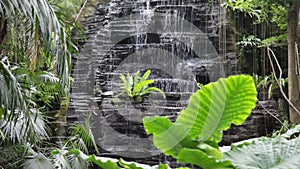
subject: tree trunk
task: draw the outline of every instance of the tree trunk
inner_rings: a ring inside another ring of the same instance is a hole
[[[298,0],[290,3],[292,4],[288,14],[288,29],[287,27],[288,33],[288,90],[289,98],[292,104],[294,104],[297,109],[300,109],[300,100],[299,85],[298,72],[297,74],[298,68],[298,63],[297,54],[298,54],[296,45],[298,37],[298,27],[299,13],[300,1]],[[293,122],[300,122],[300,116],[290,105],[289,109],[290,121]]]
[[[5,16],[0,16],[0,46],[5,46],[7,33],[7,20]],[[5,49],[0,49],[0,55],[6,55]]]

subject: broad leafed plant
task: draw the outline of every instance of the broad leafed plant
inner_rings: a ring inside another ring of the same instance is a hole
[[[226,130],[230,128],[231,124],[239,125],[243,123],[250,114],[256,103],[256,97],[257,93],[254,82],[251,76],[241,75],[236,76],[231,76],[226,79],[222,78],[215,82],[213,82],[203,86],[200,90],[191,95],[188,106],[180,113],[175,123],[173,123],[166,117],[155,116],[153,117],[145,117],[143,120],[145,129],[148,134],[153,134],[154,144],[159,149],[165,154],[176,158],[178,162],[189,163],[204,168],[232,168],[233,166],[230,160],[223,158],[223,153],[219,150],[218,143],[222,140],[223,130]]]
[[[138,72],[135,72],[134,76],[130,76],[129,73],[128,73],[126,77],[122,74],[121,73],[120,78],[122,81],[122,88],[121,86],[123,93],[124,93],[128,96],[135,102],[141,102],[143,98],[147,97],[149,95],[155,91],[159,92],[164,98],[166,97],[164,92],[160,89],[156,87],[150,87],[149,85],[155,82],[154,81],[153,79],[148,79],[152,71],[148,70],[140,77],[140,70],[136,71]]]

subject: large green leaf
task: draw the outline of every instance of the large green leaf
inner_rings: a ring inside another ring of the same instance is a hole
[[[232,76],[226,79],[222,79],[204,86],[190,97],[189,103],[187,108],[181,112],[175,124],[174,124],[162,117],[148,117],[144,118],[144,125],[147,133],[154,135],[154,144],[165,153],[177,144],[182,144],[182,140],[186,139],[186,135],[190,135],[194,139],[199,139],[200,142],[204,142],[211,138],[212,140],[217,142],[221,140],[223,130],[228,129],[232,123],[238,125],[244,122],[247,117],[251,113],[251,109],[255,107],[257,92],[252,77],[244,75],[240,75],[236,76]],[[174,155],[178,154],[180,150],[175,150],[169,155]],[[188,147],[188,145],[181,145],[184,147]]]
[[[110,158],[102,157],[98,157],[94,155],[90,155],[86,160],[93,163],[102,168],[118,169],[120,169],[120,167],[118,167],[117,163],[118,161],[119,160]]]
[[[298,124],[294,126],[281,135],[282,137],[287,138],[287,139],[292,137],[293,136],[299,136],[300,130],[300,124]]]
[[[127,169],[127,168],[130,169],[172,169],[166,164],[161,164],[153,166],[145,165],[147,164],[142,164],[134,162],[129,162],[125,161],[122,159],[119,160],[119,165]]]
[[[190,137],[187,132],[188,132],[184,126],[180,124],[173,124],[167,117],[163,117],[153,116],[155,117],[150,117],[142,119],[147,133],[153,133],[154,141],[155,146],[161,150],[164,154],[168,155],[172,155],[173,157],[177,157],[180,152],[184,147],[191,148],[197,148],[198,142],[194,140]]]
[[[252,77],[244,75],[239,75],[223,79],[217,81],[204,86],[190,97],[189,103],[186,109],[181,112],[175,123],[172,123],[167,117],[147,117],[143,119],[145,129],[148,134],[153,134],[154,143],[156,147],[160,149],[164,154],[173,156],[179,161],[198,165],[203,168],[212,168],[210,167],[226,168],[230,166],[230,162],[226,161],[220,161],[221,152],[217,148],[216,144],[222,139],[222,131],[228,129],[232,123],[238,125],[244,122],[255,106],[257,92]],[[203,160],[208,162],[203,164]]]
[[[290,140],[288,140],[280,136],[275,138],[264,138],[259,140],[255,140],[254,142],[249,145],[246,145],[239,148],[233,148],[233,150],[229,151],[224,155],[224,159],[230,160],[233,164],[235,168],[240,169],[290,169],[288,168],[294,169],[299,168],[300,164],[300,137]]]
[[[194,164],[202,167],[203,168],[207,168],[207,169],[211,168],[218,169],[228,169],[233,168],[233,167],[230,161],[226,160],[219,160],[215,158],[213,157],[215,156],[209,156],[204,152],[202,150],[190,149],[184,148],[180,153],[177,159],[178,159],[179,162]]]
[[[189,103],[187,108],[182,111],[180,115],[176,121],[177,124],[182,124],[189,130],[189,134],[198,139],[204,142],[210,139],[217,142],[221,141],[222,137],[222,131],[226,130],[230,127],[232,123],[236,125],[242,124],[250,114],[252,109],[256,106],[256,99],[257,93],[254,82],[251,76],[243,75],[238,75],[236,76],[231,76],[227,78],[222,78],[215,82],[210,83],[204,86],[190,97]]]
[[[77,167],[74,165],[78,164],[78,168],[83,168],[83,166],[81,167],[80,166],[79,160],[83,160],[82,163],[87,162],[93,163],[94,164],[104,169],[124,169],[122,168],[129,169],[170,169],[170,167],[166,164],[161,164],[153,166],[142,164],[135,162],[129,162],[122,159],[118,159],[105,157],[100,157],[93,154],[94,155],[87,155],[78,149],[74,149],[70,150],[53,150],[51,153],[52,156],[61,158],[61,160],[56,158],[54,160],[56,164],[57,162],[58,161],[62,161],[58,163],[61,165],[70,165],[67,167],[57,167],[60,168],[72,168]],[[68,160],[71,157],[75,157],[76,162],[71,164]]]

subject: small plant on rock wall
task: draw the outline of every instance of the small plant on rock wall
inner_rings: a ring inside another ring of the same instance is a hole
[[[124,93],[130,97],[131,101],[136,102],[142,102],[143,98],[147,97],[148,96],[155,91],[158,91],[164,98],[166,97],[164,92],[160,89],[156,87],[149,87],[150,84],[154,83],[154,80],[152,79],[148,79],[149,75],[150,77],[151,72],[152,71],[148,70],[140,77],[140,70],[136,71],[138,72],[135,72],[134,76],[131,76],[130,77],[129,72],[126,77],[122,74],[121,73],[120,78],[122,81],[122,94],[124,94]]]
[[[279,85],[277,82],[274,76],[274,73],[269,74],[271,75],[264,76],[260,76],[256,74],[253,74],[253,78],[257,89],[260,90],[267,90],[268,98],[268,99],[272,98],[274,90],[275,90],[282,87],[282,88],[285,87],[288,80],[287,78],[278,78]]]

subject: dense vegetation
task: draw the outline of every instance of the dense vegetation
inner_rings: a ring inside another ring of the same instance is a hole
[[[69,102],[69,93],[72,80],[70,75],[71,69],[71,55],[77,53],[77,47],[71,35],[74,30],[81,30],[76,21],[80,10],[85,1],[73,0],[33,0],[29,1],[17,0],[0,0],[0,139],[0,168],[7,168],[79,168],[89,168],[92,164],[106,169],[129,168],[137,169],[150,168],[169,168],[164,164],[150,166],[122,160],[89,155],[89,148],[93,149],[95,153],[99,152],[90,128],[90,116],[86,120],[85,124],[75,125],[65,130],[63,117],[66,113]],[[243,123],[255,106],[257,93],[255,84],[251,76],[240,75],[221,79],[216,82],[203,86],[190,97],[189,104],[181,113],[174,124],[166,117],[151,117],[143,119],[146,132],[153,135],[155,144],[164,154],[172,156],[179,162],[187,163],[205,168],[295,168],[299,166],[300,147],[298,134],[300,129],[297,125],[289,130],[270,137],[257,138],[234,144],[230,147],[219,147],[218,143],[222,140],[222,132],[230,128],[231,124],[239,125]],[[288,76],[288,82],[290,93],[290,121],[299,123],[299,75],[294,67],[298,57],[297,47],[299,11],[300,5],[299,1],[257,0],[226,0],[223,5],[233,16],[236,12],[254,20],[252,24],[268,24],[277,30],[276,35],[272,32],[261,36],[253,31],[246,29],[239,33],[241,41],[237,43],[241,55],[246,55],[250,51],[257,48],[268,51],[278,46],[288,46],[289,71]],[[124,84],[124,93],[143,96],[154,90],[161,92],[165,96],[159,88],[146,88],[153,80],[147,78],[151,72],[147,72],[138,80],[139,71],[134,77],[126,76],[121,76]],[[285,82],[284,78],[279,77],[272,81],[281,87]],[[59,111],[53,111],[53,104],[58,103]],[[131,86],[127,81],[133,81],[141,86]],[[276,77],[276,71],[272,75]]]
[[[288,102],[289,108],[289,120],[292,122],[300,122],[299,78],[298,70],[299,72],[298,64],[299,60],[297,42],[298,42],[299,14],[300,2],[295,0],[266,0],[262,1],[258,0],[236,0],[238,1],[226,0],[223,5],[231,12],[232,22],[236,22],[235,24],[239,23],[233,19],[235,14],[247,22],[244,24],[237,25],[236,33],[241,41],[236,44],[239,46],[240,55],[246,60],[257,66],[252,66],[252,70],[246,73],[254,73],[265,76],[269,76],[267,73],[275,75],[276,82],[274,84],[280,86],[284,85],[277,79],[283,78],[287,78],[288,84],[288,96],[284,96],[286,102]],[[283,73],[282,69],[283,65],[287,71]],[[277,57],[274,51],[283,51],[281,52],[277,52]],[[252,55],[254,60],[250,61],[251,55]],[[282,89],[281,94],[285,95]],[[269,70],[265,69],[269,66]]]

